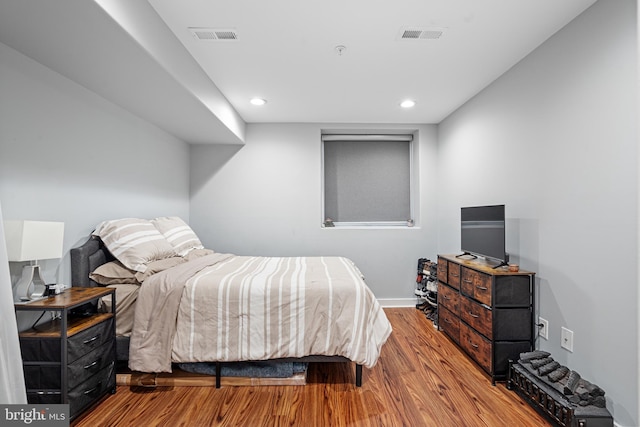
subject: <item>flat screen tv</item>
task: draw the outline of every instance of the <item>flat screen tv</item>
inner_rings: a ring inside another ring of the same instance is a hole
[[[505,242],[505,205],[493,205],[489,206],[483,206],[461,207],[461,248],[463,255],[467,255],[479,256],[499,261],[499,265],[503,265],[508,262],[506,253]]]

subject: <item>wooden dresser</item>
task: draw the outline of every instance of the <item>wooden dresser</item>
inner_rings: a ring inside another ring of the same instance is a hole
[[[438,327],[455,342],[491,377],[492,382],[507,379],[509,359],[517,359],[519,353],[534,350],[534,295],[535,273],[526,271],[510,272],[507,267],[493,268],[483,261],[467,260],[468,256],[458,258],[454,255],[438,255]]]

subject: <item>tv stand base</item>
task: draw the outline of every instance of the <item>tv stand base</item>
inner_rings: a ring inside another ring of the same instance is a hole
[[[477,256],[472,254],[468,252],[465,252],[461,254],[455,256],[456,258],[460,258],[464,256],[468,256],[472,258],[469,259],[475,259],[479,258]]]
[[[503,266],[508,266],[508,263],[504,261],[503,261],[497,265],[493,267],[493,269],[497,269]]]

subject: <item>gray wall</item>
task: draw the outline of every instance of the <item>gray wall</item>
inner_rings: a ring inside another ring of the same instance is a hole
[[[436,176],[435,171],[436,127],[432,125],[383,126],[352,126],[309,124],[252,124],[247,126],[246,141],[244,147],[226,146],[193,146],[191,150],[191,225],[206,245],[218,251],[247,255],[340,255],[349,257],[360,267],[370,287],[379,299],[401,299],[403,304],[415,302],[414,290],[417,259],[421,257],[436,257]],[[416,227],[397,229],[352,229],[320,228],[323,217],[321,209],[322,189],[321,129],[346,129],[399,129],[418,130],[419,139],[414,145],[414,158],[419,166],[418,186],[415,190],[421,194]]]
[[[147,218],[163,215],[178,215],[188,220],[189,206],[189,152],[188,145],[8,47],[0,43],[0,195],[5,219],[23,219],[61,221],[65,222],[64,255],[62,260],[43,261],[44,279],[48,282],[69,282],[69,249],[84,242],[96,225],[104,219],[134,216]],[[22,266],[12,264],[12,275]]]
[[[538,313],[549,321],[549,341],[539,339],[538,348],[550,351],[553,357],[602,387],[607,393],[608,406],[619,425],[636,426],[640,424],[638,416],[638,238],[637,63],[636,15],[635,2],[628,0],[605,1],[601,0],[439,125],[438,151],[439,199],[438,207],[439,233],[438,250],[446,252],[459,251],[459,208],[464,205],[506,203],[508,250],[524,268],[537,272]],[[560,333],[562,325],[574,331],[574,353],[560,348]]]

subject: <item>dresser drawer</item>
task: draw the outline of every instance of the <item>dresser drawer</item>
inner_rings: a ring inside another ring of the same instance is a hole
[[[517,360],[521,353],[532,351],[534,349],[529,341],[500,341],[494,343],[494,374],[503,375],[508,374],[509,360]]]
[[[61,380],[60,375],[61,369],[59,365],[47,365],[25,364],[23,368],[24,372],[25,384],[27,390],[34,390],[57,389],[61,388]]]
[[[115,362],[112,361],[109,365],[73,389],[69,391],[70,416],[72,417],[85,409],[97,400],[96,399],[103,395],[108,391],[115,389]]]
[[[68,365],[68,388],[72,389],[106,367],[115,360],[115,341],[111,340]]]
[[[461,297],[460,306],[460,315],[461,319],[474,329],[479,332],[490,340],[493,338],[492,333],[492,310],[465,297]]]
[[[495,297],[494,306],[507,307],[512,307],[517,306],[521,307],[530,305],[531,303],[532,288],[531,290],[532,282],[529,276],[523,275],[504,275],[495,277]]]
[[[460,341],[460,322],[459,318],[444,307],[439,307],[438,312],[438,323],[441,329],[457,343],[461,342]]]
[[[33,404],[58,404],[62,403],[62,394],[58,391],[42,390],[32,391],[27,389],[27,399],[28,403]]]
[[[452,262],[448,262],[447,272],[448,270],[447,279],[447,283],[452,287],[456,289],[460,289],[461,279],[460,274],[461,276],[461,266]]]
[[[459,315],[459,301],[460,297],[458,291],[454,290],[440,282],[438,284],[438,300],[440,304],[448,309],[456,315]]]
[[[108,341],[113,340],[115,332],[114,331],[114,318],[112,317],[104,321],[95,325],[88,329],[78,333],[68,339],[68,362],[70,363],[75,361],[89,352],[101,346]]]
[[[508,309],[497,308],[492,311],[495,325],[494,336],[494,340],[510,340],[514,341],[525,340],[531,340],[533,336],[532,319],[532,313],[530,309],[526,308],[514,308]]]
[[[469,296],[490,307],[492,303],[491,297],[492,293],[492,283],[491,276],[462,266],[461,271],[461,292],[465,295]]]
[[[61,345],[60,338],[28,338],[20,337],[20,345],[23,362],[61,362]]]
[[[447,282],[448,280],[448,261],[440,257],[438,257],[437,272],[437,279],[442,282]]]
[[[108,365],[115,360],[115,341],[111,340],[72,363],[68,365],[67,369],[68,375],[68,389],[72,389]],[[46,365],[27,364],[24,367],[26,389],[34,390],[57,389],[61,388],[60,366],[50,365]]]
[[[467,325],[461,321],[460,326],[460,344],[471,357],[485,370],[490,373],[491,371],[491,364],[492,346],[491,342]]]

